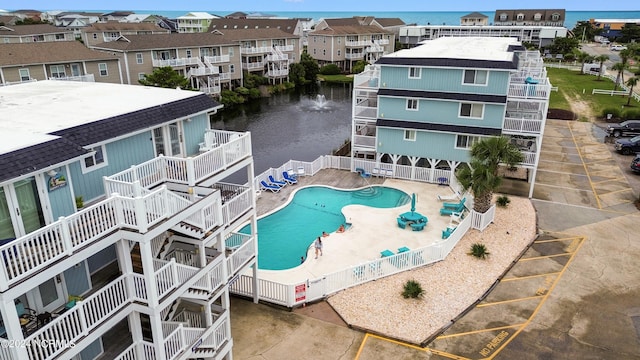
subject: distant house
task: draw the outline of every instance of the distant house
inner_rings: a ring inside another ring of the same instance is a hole
[[[58,27],[48,24],[36,24],[32,25],[8,25],[0,26],[0,43],[21,43],[44,42],[71,41],[75,39],[73,31],[68,29]]]
[[[355,17],[349,18],[322,19],[313,30],[309,32],[308,39],[307,51],[320,65],[335,64],[345,71],[350,71],[355,63],[362,60],[370,63],[374,62],[382,56],[393,51],[395,43],[395,36],[393,32],[384,29],[370,17]]]
[[[170,33],[170,30],[164,29],[153,23],[132,23],[112,21],[104,23],[95,23],[82,29],[81,30],[83,40],[86,46],[90,46],[105,42],[113,41],[122,36],[132,35],[155,34],[165,34]]]
[[[503,26],[515,25],[524,26],[529,25],[546,26],[563,27],[566,17],[566,13],[565,9],[517,9],[513,10],[496,10],[493,23],[495,25],[505,25]]]
[[[135,13],[128,11],[116,11],[108,13],[104,14],[100,17],[100,21],[102,22],[115,21],[119,21]]]
[[[0,25],[10,26],[15,25],[16,21],[21,20],[21,18],[15,15],[3,15],[3,13],[0,13]]]
[[[212,20],[218,17],[205,12],[191,12],[187,14],[177,18],[178,30],[179,33],[191,33],[206,32],[208,29]]]
[[[626,24],[635,24],[636,26],[640,26],[640,19],[590,19],[589,22],[598,29],[600,29],[600,35],[606,37],[611,40],[621,36],[621,31]]]
[[[41,42],[0,44],[0,84],[8,84],[21,82],[40,81],[49,79],[72,80],[88,82],[122,83],[119,60],[117,56],[89,49],[77,41],[65,41],[63,42]]]
[[[460,18],[460,25],[463,26],[472,26],[489,25],[488,21],[489,17],[488,16],[478,12],[472,12],[472,13],[465,15]]]

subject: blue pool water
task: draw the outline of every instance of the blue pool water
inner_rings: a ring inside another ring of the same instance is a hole
[[[378,186],[356,190],[340,190],[318,186],[304,188],[296,192],[291,202],[283,208],[278,211],[258,220],[258,265],[259,269],[279,270],[292,268],[299,265],[301,256],[306,256],[308,247],[324,231],[330,233],[346,222],[341,210],[345,205],[357,204],[380,208],[389,208],[401,206],[410,202],[410,196],[399,190],[387,187]],[[246,234],[250,233],[248,224],[239,231]]]

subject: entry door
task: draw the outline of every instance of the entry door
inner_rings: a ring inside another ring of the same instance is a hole
[[[0,222],[3,228],[0,232],[3,239],[9,238],[4,236],[10,236],[12,231],[15,238],[26,234],[36,230],[46,225],[46,221],[41,202],[35,177],[31,177],[6,186],[0,194]],[[10,228],[5,229],[4,222],[12,225],[13,232]]]
[[[43,311],[51,312],[63,306],[66,302],[66,298],[64,295],[62,279],[62,275],[58,275],[50,279],[39,285],[36,291],[37,295],[38,308],[39,312],[45,312]]]
[[[81,71],[80,66],[79,64],[71,64],[71,70],[72,76],[80,76],[82,75]]]
[[[181,157],[183,156],[183,138],[180,123],[175,123],[159,128],[153,129],[154,144],[156,155],[163,154],[163,155]]]

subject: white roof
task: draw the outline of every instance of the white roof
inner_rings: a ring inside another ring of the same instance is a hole
[[[210,19],[217,18],[217,17],[206,12],[189,12],[188,14],[178,17],[178,19],[191,19],[195,18],[202,19]]]
[[[458,59],[482,60],[505,61],[512,61],[514,54],[507,49],[511,45],[519,45],[520,43],[516,38],[500,37],[443,37],[424,42],[424,45],[402,50],[383,56],[384,57],[413,58],[435,58]]]
[[[599,23],[640,23],[640,19],[594,19],[594,22]]]
[[[0,144],[0,154],[52,140],[56,138],[48,133],[156,106],[170,102],[200,95],[200,92],[133,85],[48,80],[0,87],[0,133],[2,137]]]

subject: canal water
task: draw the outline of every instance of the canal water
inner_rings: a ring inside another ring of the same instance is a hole
[[[254,160],[255,174],[257,175],[272,167],[277,168],[289,160],[312,161],[322,155],[329,154],[350,139],[351,129],[351,103],[352,91],[351,84],[337,85],[321,84],[310,89],[277,94],[232,108],[223,110],[212,118],[211,128],[235,131],[250,131]]]

